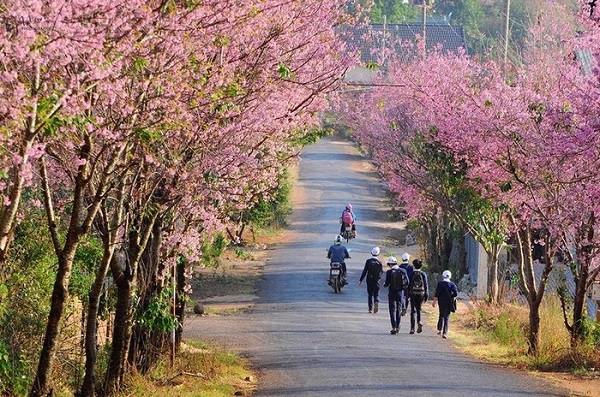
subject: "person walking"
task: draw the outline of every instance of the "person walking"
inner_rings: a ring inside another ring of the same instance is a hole
[[[390,332],[393,336],[399,332],[401,319],[401,313],[406,313],[405,302],[405,297],[408,291],[408,277],[405,270],[400,268],[395,257],[391,256],[387,259],[387,263],[390,269],[386,271],[386,278],[384,283],[384,287],[388,287],[388,297],[390,320],[392,327]]]
[[[401,255],[402,262],[399,266],[400,268],[405,270],[409,280],[411,280],[414,269],[413,267],[409,262],[410,258],[410,254],[409,254],[405,252]],[[404,316],[408,307],[408,302],[410,297],[408,293],[406,293],[404,299],[405,299],[404,306],[404,311],[402,312],[402,316]]]
[[[359,280],[359,286],[366,277],[368,300],[368,313],[378,313],[380,283],[380,279],[383,272],[382,268],[382,264],[377,257],[380,253],[380,247],[374,247],[371,251],[372,257],[366,260],[365,265]]]
[[[410,279],[409,292],[411,312],[411,316],[410,320],[411,324],[410,334],[415,334],[415,325],[417,326],[416,330],[417,334],[422,332],[422,323],[421,319],[422,315],[422,304],[428,300],[428,281],[427,274],[421,270],[422,266],[422,260],[416,259],[412,261],[414,269],[412,276]]]
[[[410,254],[406,253],[403,253],[401,257],[402,259],[402,263],[398,266],[401,268],[405,270],[410,280],[412,278],[412,274],[414,270],[413,266],[409,263],[410,258]]]
[[[432,304],[433,308],[439,301],[439,317],[437,327],[438,335],[441,335],[446,340],[449,328],[449,319],[450,313],[455,311],[455,299],[459,293],[457,287],[451,280],[452,273],[448,270],[444,270],[442,274],[443,279],[438,282]]]

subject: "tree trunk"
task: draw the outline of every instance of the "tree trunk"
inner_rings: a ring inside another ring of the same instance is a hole
[[[117,289],[117,299],[113,331],[112,346],[103,389],[103,393],[106,397],[112,395],[118,391],[122,383],[126,368],[126,360],[130,342],[133,322],[133,303],[134,281],[134,271],[130,268],[129,264],[125,264],[124,270],[117,264],[111,266]]]
[[[516,240],[519,258],[519,278],[520,286],[526,296],[529,308],[529,323],[528,346],[528,353],[533,355],[537,354],[541,337],[540,332],[540,308],[545,292],[548,278],[552,268],[553,258],[545,255],[544,269],[540,277],[539,283],[536,283],[534,268],[534,262],[532,252],[532,230],[527,226],[516,233]],[[546,246],[549,246],[549,240],[546,236]],[[511,221],[515,224],[516,220],[511,217]]]
[[[137,285],[140,304],[139,302],[138,310],[143,313],[147,310],[152,300],[159,296],[164,290],[169,281],[169,277],[160,277],[159,274],[170,274],[169,269],[164,269],[164,263],[161,263],[162,231],[162,223],[160,218],[155,221],[152,233],[142,256],[142,260],[138,270]],[[151,367],[159,358],[165,347],[168,342],[168,334],[162,336],[160,331],[154,331],[145,326],[139,325],[134,325],[132,333],[132,337],[128,357],[129,364],[134,365],[136,369],[144,373],[148,371]]]
[[[185,317],[185,291],[184,293],[186,279],[185,274],[185,270],[187,263],[184,261],[178,261],[177,266],[177,273],[176,277],[177,289],[177,298],[175,312],[176,317],[179,323],[179,326],[176,331],[175,336],[174,346],[172,347],[174,352],[178,351],[182,340],[183,328]]]
[[[95,396],[96,382],[97,342],[98,318],[99,302],[107,272],[109,264],[112,258],[113,250],[105,244],[102,262],[89,295],[89,303],[85,335],[85,350],[86,354],[85,369],[85,374],[82,386],[81,394],[85,397]]]
[[[488,286],[489,299],[491,304],[498,304],[499,290],[498,270],[499,250],[499,246],[493,246],[491,250],[487,251]]]
[[[51,306],[44,338],[43,347],[41,351],[36,374],[29,396],[31,397],[46,396],[49,391],[49,381],[48,377],[51,372],[54,357],[56,350],[56,345],[60,330],[61,321],[69,294],[68,287],[71,274],[73,259],[75,251],[74,248],[72,251],[60,256],[57,276],[55,281],[51,299]]]
[[[576,257],[571,256],[572,263],[577,264],[573,270],[575,282],[575,293],[573,299],[573,304],[571,334],[571,348],[574,349],[584,340],[584,310],[587,299],[587,289],[590,276],[590,271],[596,253],[591,242],[595,241],[595,233],[596,219],[595,214],[591,212],[587,221],[582,224],[576,238]]]
[[[132,335],[134,318],[133,305],[133,295],[136,290],[139,265],[143,254],[154,229],[154,224],[158,219],[157,213],[153,213],[147,218],[142,219],[136,230],[132,230],[127,237],[127,243],[128,249],[124,251],[125,255],[124,261],[111,261],[111,269],[117,288],[117,299],[113,331],[112,347],[106,374],[103,391],[104,396],[111,396],[120,389],[127,369],[127,361]]]
[[[529,304],[529,323],[528,346],[528,354],[534,355],[537,353],[540,340],[540,312],[539,314],[540,305],[537,300]]]
[[[573,301],[573,321],[571,331],[571,347],[575,348],[584,340],[584,326],[583,322],[584,308],[587,298],[586,290],[587,291],[586,285],[589,275],[588,269],[589,267],[588,263],[583,262],[590,258],[586,255],[581,255],[582,262],[579,264],[579,268],[577,272],[575,295]]]

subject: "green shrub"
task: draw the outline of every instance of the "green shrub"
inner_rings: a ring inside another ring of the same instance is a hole
[[[31,366],[17,354],[11,353],[5,341],[0,340],[0,395],[12,395],[17,396],[26,395],[32,378],[31,373]]]
[[[45,228],[39,226],[44,223],[43,218],[32,215],[16,227],[10,254],[2,270],[0,295],[10,296],[10,300],[0,299],[5,303],[0,308],[0,353],[2,357],[0,365],[0,394],[15,395],[25,395],[29,386],[32,382],[48,316],[50,299],[56,272],[55,256]]]
[[[271,199],[267,201],[260,199],[250,210],[246,218],[247,223],[249,223],[260,228],[267,228],[272,227],[277,228],[286,227],[288,224],[287,218],[291,212],[290,199],[291,184],[289,171],[286,168],[280,175],[278,179],[278,186]]]
[[[497,341],[505,345],[512,345],[519,341],[523,341],[525,337],[523,330],[523,325],[519,321],[515,321],[514,316],[507,312],[504,312],[499,315],[493,328],[493,335]]]
[[[174,329],[179,326],[179,324],[172,311],[172,306],[173,302],[172,291],[170,288],[165,288],[159,295],[152,297],[147,307],[143,312],[138,314],[137,322],[143,327],[151,331],[157,331],[165,333],[169,333]]]
[[[224,235],[219,233],[220,234],[215,235],[212,241],[205,241],[202,246],[202,261],[205,267],[209,267],[218,268],[219,264],[219,259],[228,245],[228,242]]]
[[[583,324],[585,343],[588,346],[592,348],[600,348],[600,324],[597,322],[592,320],[587,317],[583,317]]]

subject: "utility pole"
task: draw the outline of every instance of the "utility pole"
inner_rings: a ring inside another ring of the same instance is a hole
[[[383,17],[383,30],[382,47],[381,52],[382,56],[382,60],[381,64],[383,67],[384,61],[385,63],[386,45],[386,31],[387,19],[385,14]]]
[[[510,0],[506,0],[505,20],[504,35],[504,42],[503,65],[503,71],[505,76],[506,76],[508,57],[508,47],[509,37],[510,29],[509,31],[510,11]]]
[[[424,60],[426,57],[426,45],[427,41],[426,32],[427,8],[433,5],[434,0],[413,0],[414,5],[422,7],[421,21],[422,27],[421,31],[422,39],[423,53],[422,55]]]
[[[426,57],[426,18],[427,14],[426,11],[428,4],[429,0],[423,0],[422,11],[422,31],[423,51],[423,59],[427,58]]]

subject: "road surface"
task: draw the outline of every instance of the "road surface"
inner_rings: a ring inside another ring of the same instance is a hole
[[[235,315],[199,317],[186,323],[184,338],[215,342],[239,351],[250,359],[259,373],[259,386],[255,396],[284,396],[289,397],[312,396],[354,397],[367,396],[427,396],[442,395],[446,397],[517,396],[567,396],[568,392],[541,379],[521,372],[475,361],[452,347],[452,321],[448,341],[439,337],[435,330],[426,325],[422,334],[409,335],[409,317],[403,317],[399,335],[390,335],[391,326],[387,309],[387,290],[382,288],[379,314],[368,314],[366,299],[366,285],[357,286],[359,276],[373,246],[380,245],[382,260],[391,253],[399,259],[407,247],[398,246],[394,238],[404,225],[390,220],[388,203],[380,181],[370,165],[349,142],[338,137],[328,137],[304,150],[300,164],[299,177],[293,189],[293,211],[285,242],[275,247],[265,268],[257,302],[251,311]],[[338,295],[327,285],[328,265],[326,251],[339,229],[338,219],[347,201],[353,204],[357,217],[358,238],[347,244],[352,256],[347,262],[349,284]]]

